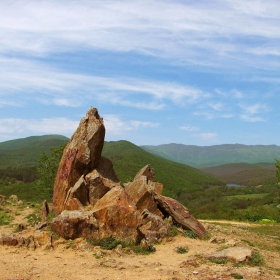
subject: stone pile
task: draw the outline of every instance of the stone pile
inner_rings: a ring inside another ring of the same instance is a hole
[[[59,215],[51,221],[51,229],[66,239],[72,239],[80,237],[93,238],[97,239],[111,237],[136,244],[144,240],[150,242],[154,242],[166,236],[171,225],[164,219],[171,215],[173,222],[186,229],[190,229],[202,238],[205,234],[205,229],[189,212],[187,208],[175,200],[162,195],[163,185],[154,181],[154,170],[148,165],[142,168],[136,175],[133,181],[122,186],[114,171],[112,162],[101,155],[104,142],[105,130],[103,120],[99,115],[97,109],[91,107],[80,123],[78,128],[71,138],[63,153],[56,178],[53,197],[53,210]]]

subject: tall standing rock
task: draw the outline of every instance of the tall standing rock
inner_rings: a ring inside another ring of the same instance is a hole
[[[64,150],[57,174],[54,186],[53,199],[53,210],[58,213],[63,212],[64,204],[69,189],[73,187],[79,179],[90,171],[97,167],[100,160],[104,143],[105,129],[102,118],[100,117],[96,108],[90,107],[85,117],[81,120],[77,129]]]

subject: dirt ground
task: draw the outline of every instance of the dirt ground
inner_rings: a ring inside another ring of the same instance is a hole
[[[99,247],[93,247],[84,240],[80,239],[72,240],[65,240],[61,238],[54,238],[52,248],[47,249],[43,246],[36,249],[24,246],[12,246],[0,245],[0,280],[39,279],[63,279],[67,280],[90,279],[174,279],[210,279],[268,279],[280,279],[280,236],[265,235],[251,231],[251,227],[257,227],[261,225],[224,221],[202,221],[208,233],[207,241],[185,237],[180,232],[177,236],[168,238],[155,245],[156,252],[146,255],[140,255],[120,249],[109,251],[103,250]],[[207,258],[208,254],[233,246],[239,246],[249,248],[260,253],[264,260],[265,264],[255,266],[248,263],[237,263],[230,260],[224,264],[213,263]],[[14,217],[12,223],[0,227],[0,237],[18,233],[14,233],[19,224],[25,224],[25,229],[19,234],[28,235],[36,232],[29,215],[39,210],[25,205],[18,206],[15,202],[10,204],[1,205],[1,210]],[[183,254],[178,253],[178,248],[184,248],[188,251]]]

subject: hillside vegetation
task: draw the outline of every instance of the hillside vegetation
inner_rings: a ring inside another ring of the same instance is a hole
[[[265,162],[274,163],[274,158],[280,158],[280,146],[272,145],[252,145],[230,144],[207,146],[184,145],[182,144],[163,144],[165,145],[151,146],[142,146],[142,148],[149,152],[162,157],[198,168],[203,168],[232,163],[256,163]]]
[[[209,174],[190,166],[174,162],[152,154],[127,141],[105,142],[102,155],[112,160],[116,172],[122,183],[132,181],[137,172],[146,164],[150,164],[155,170],[155,180],[164,184],[164,195],[173,197],[188,207],[197,218],[257,221],[267,219],[272,222],[280,222],[280,208],[276,208],[280,203],[280,188],[272,177],[273,173],[275,179],[275,167],[268,163],[263,163],[255,165],[241,164],[226,165],[206,170]],[[0,155],[1,159],[0,172],[0,194],[8,196],[16,193],[21,199],[40,202],[44,199],[51,201],[51,193],[46,195],[46,191],[38,182],[38,175],[37,171],[38,161],[43,152],[50,155],[51,148],[59,147],[68,142],[67,138],[43,136],[37,138],[32,137],[25,139],[21,139],[0,143]],[[228,187],[220,177],[231,183],[240,182],[246,178],[252,180],[244,187]],[[271,181],[269,180],[260,185],[255,185],[256,180],[263,180],[261,173],[266,170],[270,170]],[[211,174],[219,176],[219,178]]]
[[[218,166],[211,167],[200,169],[207,173],[212,174],[217,176],[223,180],[228,184],[234,184],[248,186],[255,186],[269,183],[273,183],[275,180],[275,163],[260,163],[256,164],[240,163],[233,164],[227,164]]]
[[[151,154],[145,151],[139,147],[127,141],[119,141],[115,142],[106,142],[103,149],[103,155],[112,161],[117,175],[122,182],[131,181],[138,171],[147,164],[150,164],[155,170],[155,180],[162,183],[164,186],[164,194],[178,199],[182,198],[182,193],[191,193],[197,191],[201,191],[211,186],[224,185],[224,182],[216,177],[189,166],[173,162]]]

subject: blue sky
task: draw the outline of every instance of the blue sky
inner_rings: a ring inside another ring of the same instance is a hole
[[[33,135],[60,134],[70,137],[90,106],[97,107],[106,125],[106,141],[128,140],[138,145],[176,143],[204,146],[232,143],[255,145],[280,144],[280,0],[258,0],[168,1],[138,0],[90,1],[53,0],[43,1],[33,0],[11,1],[0,2],[0,142]]]

